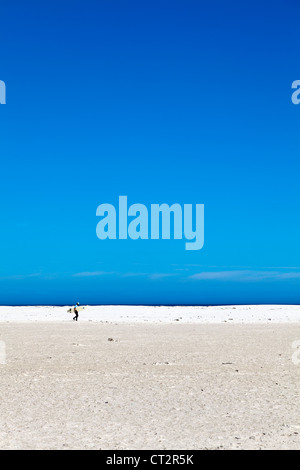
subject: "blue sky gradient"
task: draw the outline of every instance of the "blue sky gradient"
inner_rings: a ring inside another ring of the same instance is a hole
[[[297,0],[262,2],[168,0],[28,1],[13,1],[1,3],[0,54],[0,77],[7,85],[7,105],[0,105],[0,151],[1,163],[0,304],[69,304],[78,301],[91,304],[167,304],[300,303],[299,135],[300,107],[291,104],[292,82],[300,78],[299,62],[300,38],[299,34],[300,4]],[[205,203],[205,245],[201,251],[185,251],[184,240],[99,240],[96,236],[96,208],[101,203],[118,204],[118,195],[127,195],[129,204],[176,203]]]

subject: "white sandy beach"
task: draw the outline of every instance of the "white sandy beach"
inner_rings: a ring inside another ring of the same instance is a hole
[[[238,323],[264,323],[268,322],[283,323],[297,322],[300,321],[300,306],[296,305],[250,305],[236,306],[176,306],[172,307],[164,306],[86,306],[84,311],[80,311],[80,321],[131,323],[141,323],[145,322],[156,323],[171,323],[175,322],[188,323],[202,323],[200,324],[229,322]],[[58,321],[68,322],[72,319],[72,315],[66,312],[71,306],[40,306],[12,307],[0,306],[0,322],[25,322],[29,321],[42,322]]]
[[[292,362],[293,342],[300,339],[299,306],[163,307],[110,307],[87,307],[80,315],[78,323],[74,322],[66,307],[0,307],[0,339],[6,347],[6,364],[0,365],[0,449],[273,449],[300,449],[300,366]]]

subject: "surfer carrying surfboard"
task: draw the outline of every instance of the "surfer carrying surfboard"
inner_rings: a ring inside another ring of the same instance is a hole
[[[79,302],[77,302],[75,306],[74,304],[74,308],[75,318],[74,316],[73,320],[78,321],[78,311],[77,307],[79,306]]]

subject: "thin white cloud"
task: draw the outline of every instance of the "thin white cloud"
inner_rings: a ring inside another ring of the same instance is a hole
[[[279,273],[279,277],[282,279],[300,279],[300,272],[288,272],[284,273]]]
[[[228,270],[232,269],[247,270],[257,271],[262,270],[287,270],[291,269],[292,270],[297,269],[295,270],[300,270],[300,266],[262,266],[256,267],[258,266],[232,265],[213,265],[191,264],[187,264],[181,265],[177,264],[176,266],[182,266],[180,267],[186,266],[192,268],[200,268],[213,269],[217,269],[222,270],[220,269]],[[175,266],[175,263],[174,265],[171,266]]]
[[[288,272],[256,270],[232,270],[228,271],[218,271],[210,272],[212,271],[197,273],[188,277],[193,280],[231,280],[245,282],[254,282],[266,280],[275,280],[296,279],[300,279],[300,272]]]
[[[111,271],[112,272],[104,271],[94,271],[90,272],[81,272],[73,274],[72,277],[88,277],[99,276],[108,275],[117,274],[117,272]]]
[[[202,271],[189,276],[184,279],[199,281],[217,280],[224,281],[249,282],[284,280],[300,279],[300,272],[285,272],[273,270],[245,270]],[[128,272],[123,273],[116,271],[89,271],[85,272],[81,272],[73,274],[72,277],[86,278],[91,277],[116,275],[124,278],[137,277],[148,277],[149,280],[156,280],[179,276],[185,273],[164,273]],[[13,279],[23,279],[23,276],[14,276]]]
[[[216,271],[214,272],[205,272],[197,273],[193,275],[189,276],[189,279],[202,280],[208,280],[223,279],[227,279],[235,277],[238,275],[238,271]]]
[[[146,276],[150,273],[142,272],[129,272],[125,273],[122,273],[122,277],[128,278],[133,277]]]
[[[165,278],[170,277],[176,276],[178,274],[172,273],[153,273],[149,275],[149,279],[153,280]]]
[[[93,277],[109,275],[117,275],[124,278],[137,277],[147,277],[152,280],[160,279],[179,275],[175,273],[158,273],[136,272],[127,272],[123,273],[116,271],[88,271],[86,272],[81,272],[73,274],[72,277]]]

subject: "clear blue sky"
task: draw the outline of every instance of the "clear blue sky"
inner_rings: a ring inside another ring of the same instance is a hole
[[[300,224],[299,209],[300,139],[300,107],[291,103],[291,83],[300,78],[300,4],[298,0],[252,1],[151,0],[11,1],[0,4],[0,77],[7,85],[7,105],[0,105],[1,206],[0,259],[0,304],[130,303],[137,304],[300,303]],[[201,251],[186,251],[182,240],[99,241],[96,236],[96,207],[103,202],[117,204],[119,195],[127,195],[130,203],[205,203],[205,245]]]

